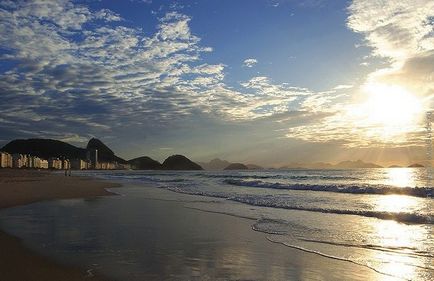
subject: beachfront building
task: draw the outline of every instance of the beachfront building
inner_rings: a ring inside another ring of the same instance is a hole
[[[70,163],[71,169],[77,170],[81,170],[90,169],[91,167],[90,163],[91,162],[80,159],[72,159]]]
[[[131,165],[129,164],[121,164],[117,163],[117,165],[116,169],[125,170],[129,170],[131,169]]]
[[[115,163],[109,162],[98,162],[96,168],[96,169],[109,170],[114,170],[116,167]]]
[[[0,152],[0,168],[12,168],[12,155],[6,152]]]
[[[61,161],[62,163],[62,169],[67,170],[71,169],[71,164],[69,160],[67,159],[65,159]]]
[[[12,155],[12,167],[15,168],[23,168],[27,167],[27,155],[22,155],[17,153]]]
[[[108,170],[122,170],[129,169],[132,167],[128,164],[120,164],[116,162],[98,162],[98,163],[95,169]]]
[[[4,168],[8,167],[15,168],[25,168],[44,169],[48,169],[48,161],[40,158],[36,156],[34,156],[23,154],[16,153],[11,155],[11,154],[4,152],[0,152],[0,168]]]
[[[91,165],[91,168],[95,169],[99,169],[100,166],[98,162],[98,151],[97,149],[93,149],[93,150],[87,152],[87,160],[90,161]]]
[[[40,168],[41,164],[41,159],[39,157],[27,155],[26,158],[27,161],[25,167],[28,168]]]
[[[53,169],[62,169],[62,160],[61,160],[58,158],[52,158],[48,159],[48,168]]]
[[[40,164],[39,168],[44,169],[48,169],[49,165],[48,164],[48,160],[42,159],[40,160]]]

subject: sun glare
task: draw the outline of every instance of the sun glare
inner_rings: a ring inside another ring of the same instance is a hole
[[[421,100],[400,86],[380,84],[368,84],[364,89],[367,94],[367,100],[358,107],[357,111],[357,115],[362,118],[363,125],[368,129],[368,135],[376,135],[385,138],[396,136],[408,132],[417,125],[423,109]]]

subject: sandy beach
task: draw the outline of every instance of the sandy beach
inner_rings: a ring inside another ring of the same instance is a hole
[[[45,171],[17,170],[4,169],[0,171],[0,209],[21,205],[33,203],[39,201],[57,199],[94,197],[97,196],[112,195],[105,188],[115,187],[119,185],[106,182],[93,180],[88,178],[74,177],[66,177],[60,174],[55,174]],[[61,265],[47,258],[41,256],[24,247],[21,240],[0,231],[0,247],[2,253],[0,255],[0,280],[5,281],[17,281],[32,280],[36,281],[63,280],[106,280],[96,276],[90,277],[85,270]]]

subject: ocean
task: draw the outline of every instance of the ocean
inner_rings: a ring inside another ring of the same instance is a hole
[[[316,170],[185,171],[82,171],[74,174],[95,177],[123,183],[126,187],[112,190],[121,195],[102,199],[64,200],[45,202],[0,211],[0,226],[12,234],[25,239],[31,247],[66,263],[79,264],[84,261],[94,263],[96,269],[122,280],[139,280],[152,270],[143,266],[155,263],[148,258],[157,254],[148,252],[139,254],[135,251],[141,237],[151,235],[152,227],[140,224],[141,219],[160,221],[161,214],[150,214],[143,200],[148,198],[176,202],[193,211],[221,214],[244,219],[250,226],[249,231],[262,233],[271,245],[279,245],[282,249],[289,248],[334,260],[346,262],[361,266],[383,276],[382,280],[434,280],[434,189],[427,180],[427,170],[419,168],[393,168],[387,169]],[[154,247],[147,245],[153,249],[169,251],[169,246]],[[159,233],[154,236],[168,235]],[[169,233],[175,231],[170,227]]]

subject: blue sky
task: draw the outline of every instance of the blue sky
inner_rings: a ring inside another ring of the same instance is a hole
[[[423,115],[431,106],[434,47],[433,30],[434,4],[430,0],[406,1],[369,1],[281,0],[163,1],[151,0],[108,1],[102,0],[10,1],[4,0],[0,2],[0,97],[0,145],[14,138],[46,137],[60,139],[82,146],[91,137],[99,137],[125,158],[146,155],[162,160],[170,154],[181,153],[201,162],[215,157],[274,166],[292,162],[337,161],[355,158],[383,163],[404,162],[424,159]]]

